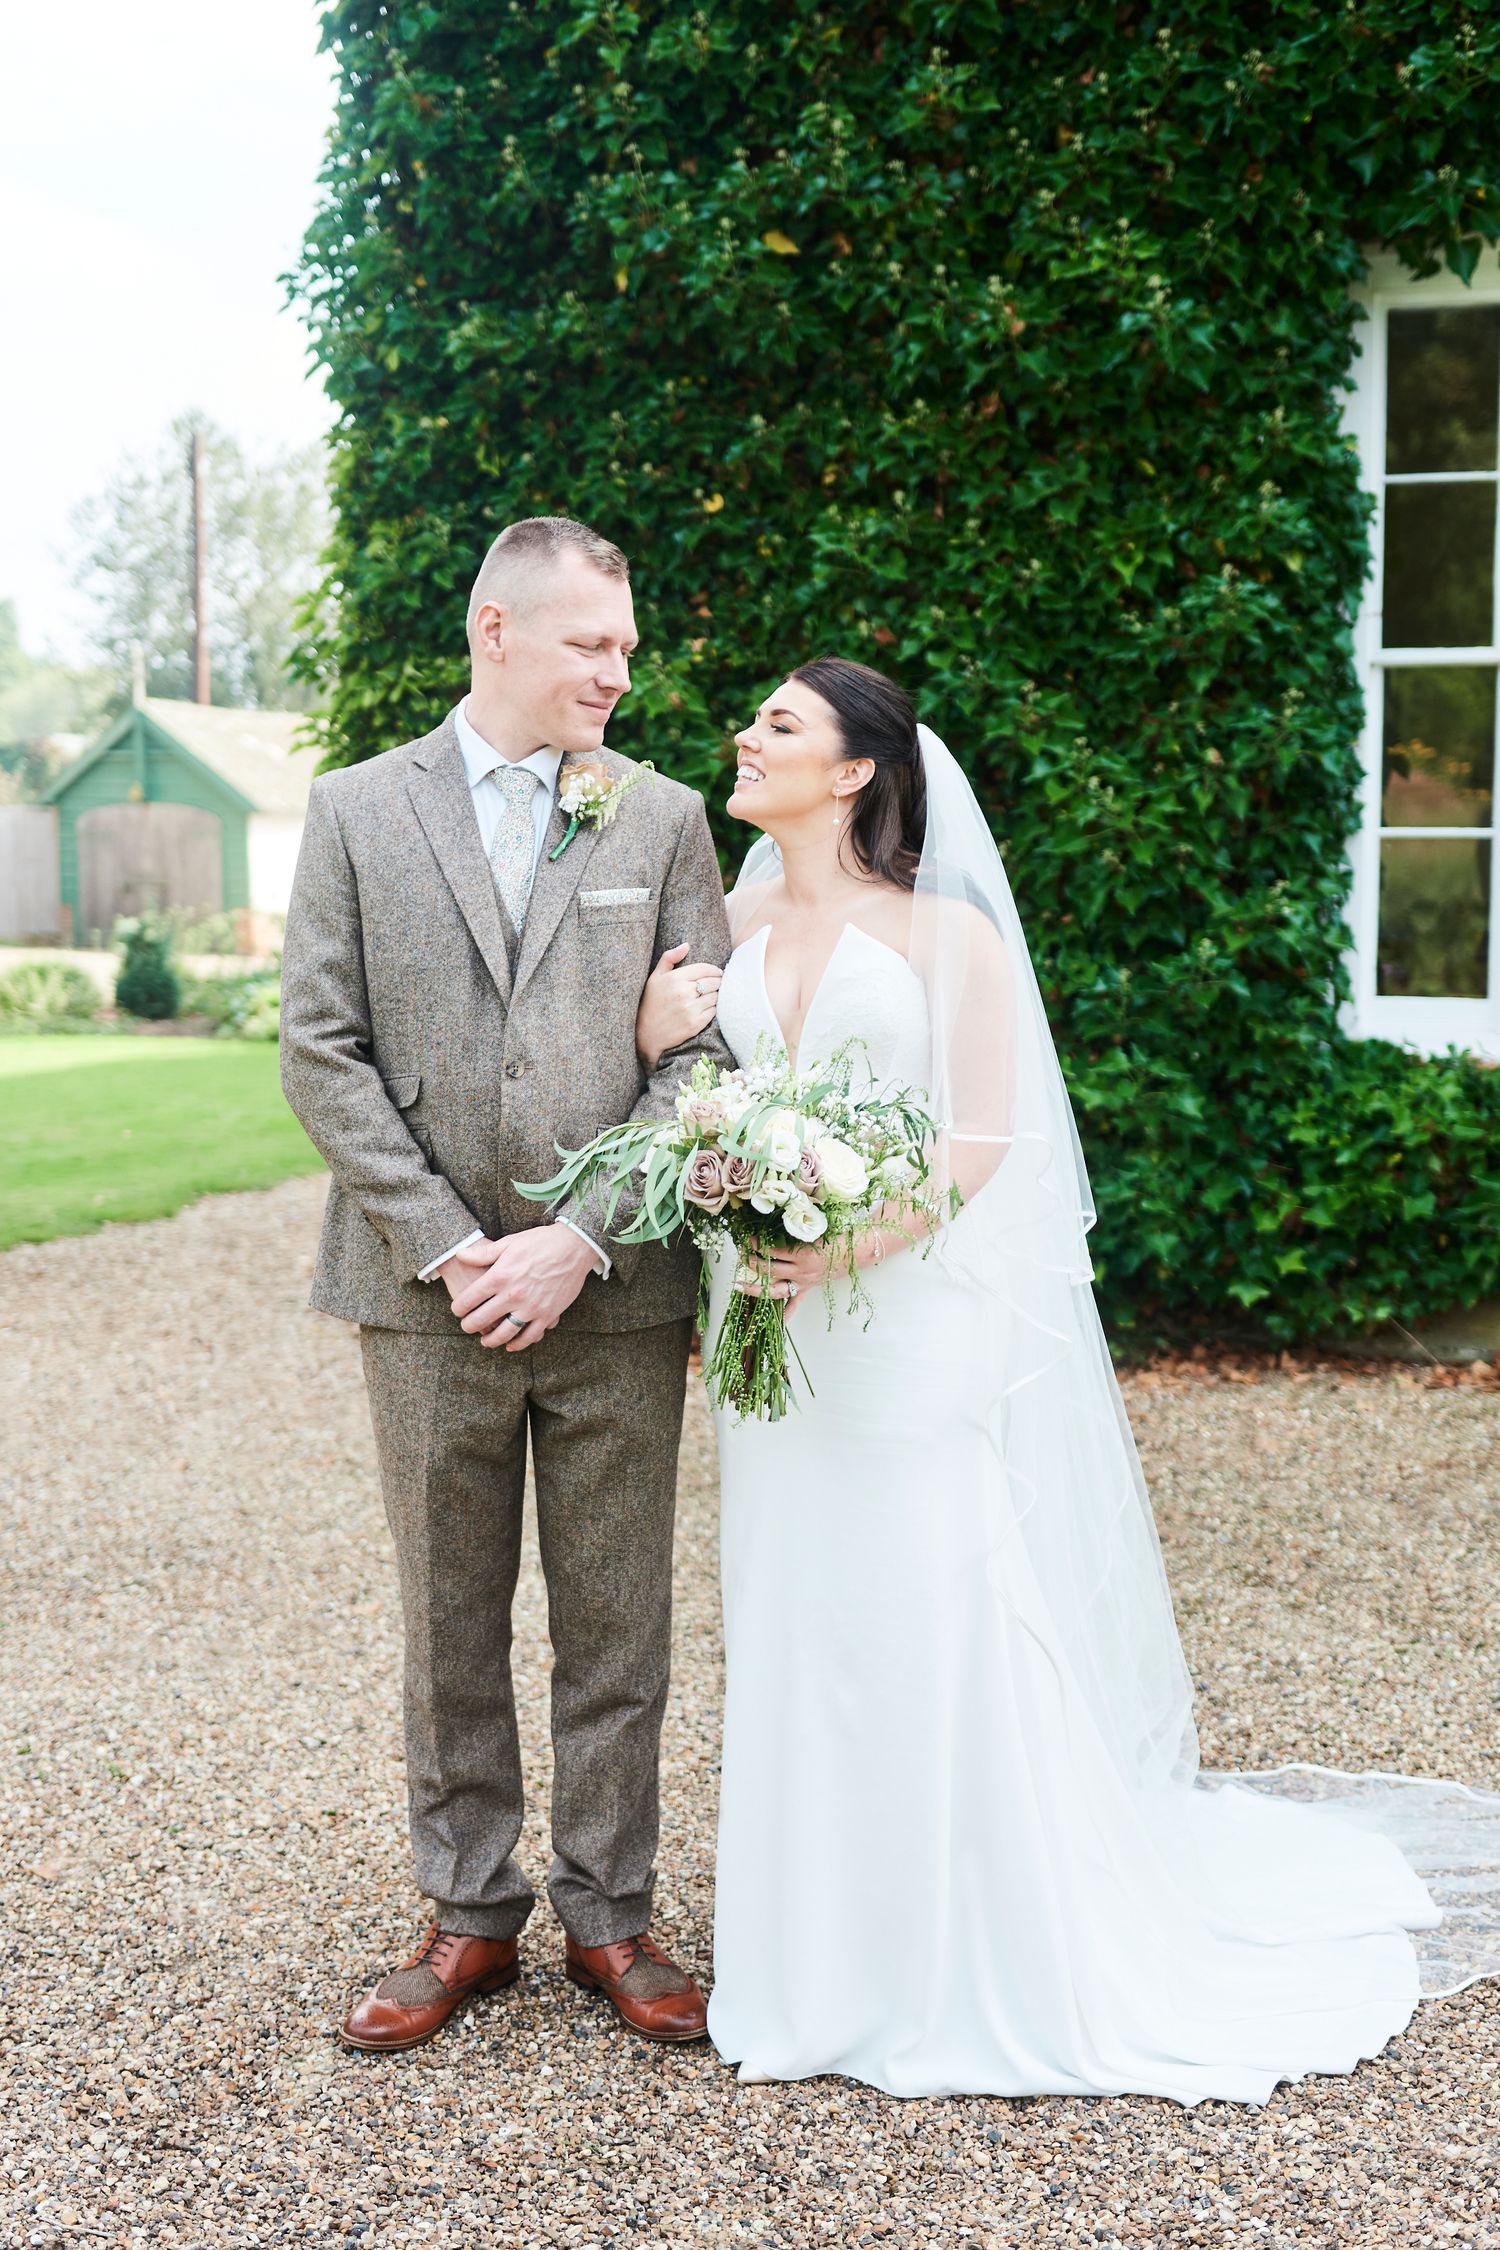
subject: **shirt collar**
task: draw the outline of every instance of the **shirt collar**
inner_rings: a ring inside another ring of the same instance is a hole
[[[499,764],[513,763],[522,770],[535,774],[551,796],[555,797],[562,755],[561,751],[545,745],[521,760],[507,762],[479,734],[468,717],[466,702],[461,702],[453,714],[453,721],[469,785],[471,790]]]

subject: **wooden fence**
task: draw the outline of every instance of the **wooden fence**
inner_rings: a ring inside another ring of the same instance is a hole
[[[56,940],[62,928],[59,883],[58,817],[55,807],[25,804],[0,805],[0,940]]]

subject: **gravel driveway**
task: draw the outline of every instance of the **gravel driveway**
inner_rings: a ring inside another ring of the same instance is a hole
[[[0,1258],[4,1978],[0,1985],[0,2243],[434,2245],[957,2244],[1500,2244],[1500,1987],[1421,2008],[1410,2033],[1353,2077],[1282,2089],[1263,2112],[1140,2101],[895,2101],[841,2081],[742,2090],[706,2048],[646,2048],[562,1979],[560,1934],[544,1910],[532,1920],[521,1986],[462,2014],[432,2048],[375,2063],[344,2056],[333,2037],[345,2001],[406,1946],[416,1920],[406,1872],[397,1710],[398,1616],[352,1334],[302,1310],[322,1186],[299,1180],[260,1196],[210,1200],[172,1220]],[[1207,1762],[1395,1764],[1500,1787],[1500,1391],[1433,1386],[1404,1370],[1356,1377],[1285,1371],[1250,1380],[1142,1374],[1128,1384],[1201,1698]],[[712,1438],[695,1391],[688,1422],[678,1549],[677,1663],[667,1729],[660,1929],[707,1972],[718,1706]],[[535,1560],[523,1579],[516,1654],[534,1810],[525,1854],[544,1869],[546,1654]]]

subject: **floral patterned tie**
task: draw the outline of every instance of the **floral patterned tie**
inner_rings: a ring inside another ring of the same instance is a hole
[[[535,855],[534,792],[539,783],[534,772],[504,763],[493,768],[492,777],[503,797],[503,810],[490,847],[489,859],[496,886],[517,937],[522,933],[533,876]]]

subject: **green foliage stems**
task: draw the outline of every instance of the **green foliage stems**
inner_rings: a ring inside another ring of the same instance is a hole
[[[1465,275],[1500,228],[1500,15],[1424,0],[1039,6],[951,0],[824,8],[806,0],[636,1],[340,0],[323,17],[339,73],[337,127],[298,285],[341,417],[335,448],[337,632],[305,657],[330,689],[331,754],[359,759],[424,729],[463,686],[463,597],[483,544],[512,515],[565,510],[620,540],[634,558],[645,653],[614,741],[722,797],[723,738],[791,662],[828,649],[886,664],[965,761],[1001,839],[1057,1033],[1102,1207],[1096,1258],[1109,1318],[1138,1335],[1253,1321],[1277,1339],[1428,1312],[1500,1288],[1500,1076],[1457,1054],[1430,1062],[1338,1032],[1360,713],[1348,625],[1367,567],[1367,509],[1338,409],[1356,346],[1350,290],[1372,245]]]

